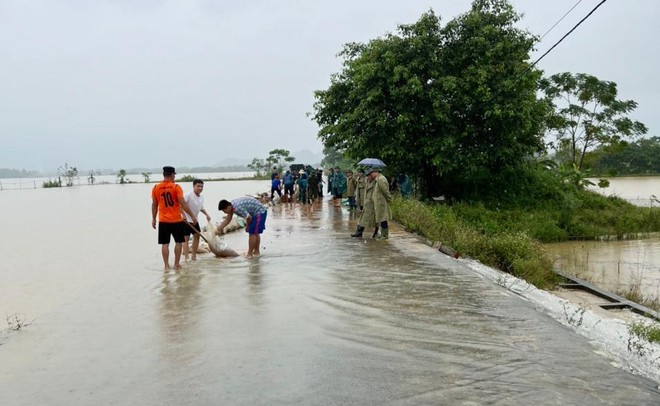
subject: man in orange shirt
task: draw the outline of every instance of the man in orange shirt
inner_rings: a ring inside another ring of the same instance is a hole
[[[198,221],[195,215],[190,209],[184,199],[182,189],[178,184],[174,183],[175,168],[170,166],[166,166],[162,168],[164,180],[152,188],[152,227],[156,230],[156,217],[158,214],[158,243],[162,245],[162,254],[165,272],[170,269],[169,262],[169,245],[171,235],[174,239],[176,244],[174,249],[175,257],[174,269],[181,269],[180,260],[184,238],[186,225],[181,213],[181,208],[189,215],[194,223]]]

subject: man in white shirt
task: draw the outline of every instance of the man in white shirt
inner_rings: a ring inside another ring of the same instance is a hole
[[[191,211],[196,217],[200,212],[205,215],[208,223],[210,224],[211,218],[205,210],[203,206],[204,204],[204,199],[201,195],[204,187],[204,182],[198,178],[193,181],[193,191],[185,194],[184,199]],[[190,216],[184,212],[185,217],[188,224],[186,227],[185,242],[183,248],[185,260],[188,260],[189,256],[189,242],[190,234],[193,233],[192,252],[191,257],[192,260],[196,260],[196,255],[199,244],[201,228],[198,222],[193,222]],[[194,234],[192,228],[198,231]]]

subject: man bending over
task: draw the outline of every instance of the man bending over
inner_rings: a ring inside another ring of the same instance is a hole
[[[247,196],[235,199],[230,202],[224,199],[219,201],[218,209],[227,215],[224,220],[217,228],[216,233],[221,234],[226,226],[231,222],[234,214],[244,218],[246,221],[245,231],[249,233],[247,258],[260,255],[260,234],[264,232],[267,213],[267,208],[256,199],[252,197]]]

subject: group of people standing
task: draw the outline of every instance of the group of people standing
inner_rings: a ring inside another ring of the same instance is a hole
[[[300,169],[296,176],[288,169],[281,180],[276,168],[274,168],[271,178],[271,189],[270,196],[272,201],[276,192],[283,202],[291,202],[296,201],[303,204],[313,203],[318,199],[323,197],[323,190],[322,186],[323,182],[321,170],[311,169],[309,175],[304,169]]]
[[[355,176],[352,170],[343,171],[337,166],[328,170],[327,192],[332,196],[334,207],[340,207],[343,198],[348,197],[349,210],[359,212],[358,228],[351,237],[361,237],[366,228],[374,227],[372,237],[389,238],[389,226],[388,221],[392,219],[392,214],[390,204],[392,197],[390,190],[390,182],[382,174],[380,168],[374,167],[363,170],[358,170]],[[294,192],[297,197],[297,201],[303,203],[313,203],[318,197],[322,197],[323,185],[322,174],[321,170],[313,170],[308,178],[304,170],[300,170],[299,177],[295,179],[289,170],[285,172],[284,181],[280,181],[275,169],[271,177],[271,200],[276,192],[282,197],[280,190],[284,186],[284,199],[294,199]]]
[[[349,210],[356,210],[359,214],[358,227],[351,237],[361,237],[366,228],[374,227],[372,238],[380,237],[384,239],[389,239],[389,226],[388,221],[392,219],[392,213],[390,205],[392,198],[390,191],[390,185],[386,177],[382,175],[380,168],[374,167],[357,171],[356,177],[351,169],[344,174],[339,167],[329,169],[328,180],[328,192],[332,193],[334,205],[338,208],[344,195],[348,198]]]

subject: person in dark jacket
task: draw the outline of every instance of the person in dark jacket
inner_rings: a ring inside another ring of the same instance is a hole
[[[286,199],[289,203],[293,201],[294,189],[294,178],[290,171],[288,170],[287,170],[284,176],[283,182],[284,188],[284,195]]]

